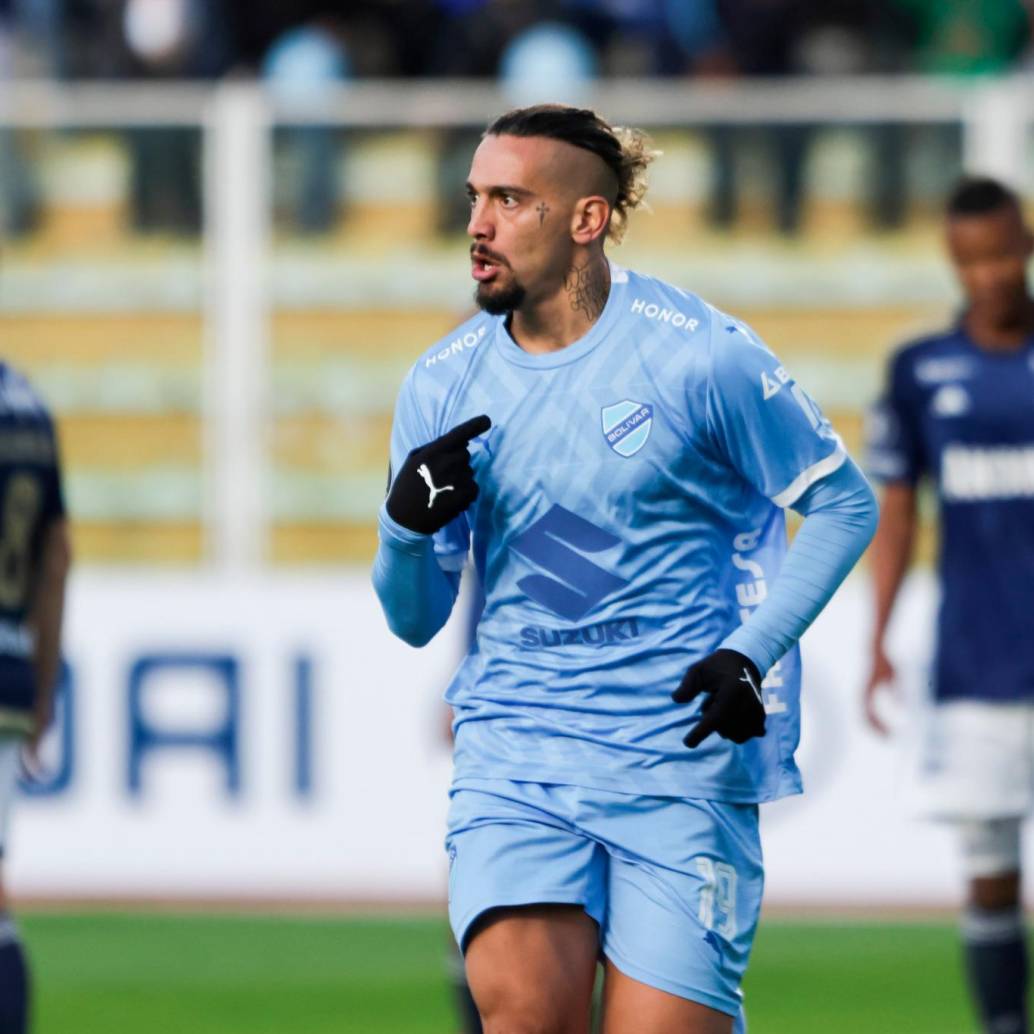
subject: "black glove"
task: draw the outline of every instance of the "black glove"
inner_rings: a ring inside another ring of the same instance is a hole
[[[728,649],[720,649],[690,666],[672,697],[677,703],[688,703],[701,693],[709,694],[702,707],[700,720],[684,738],[685,745],[695,749],[712,731],[738,744],[765,734],[765,710],[760,688],[762,679],[754,663],[742,654]]]
[[[474,479],[467,444],[473,438],[487,431],[492,426],[488,415],[481,415],[453,428],[441,437],[410,452],[391,486],[386,502],[387,514],[398,524],[417,533],[434,534],[468,508],[478,495],[478,487]]]

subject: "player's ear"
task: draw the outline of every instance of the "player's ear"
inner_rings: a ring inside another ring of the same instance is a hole
[[[611,211],[610,203],[602,195],[592,195],[578,200],[572,213],[571,235],[574,242],[581,245],[587,245],[603,235],[609,226]]]

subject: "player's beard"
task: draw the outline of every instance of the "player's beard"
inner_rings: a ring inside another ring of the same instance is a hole
[[[474,296],[476,304],[483,310],[492,315],[503,315],[520,307],[524,300],[526,293],[525,288],[514,278],[509,285],[498,287],[490,283],[477,285]]]

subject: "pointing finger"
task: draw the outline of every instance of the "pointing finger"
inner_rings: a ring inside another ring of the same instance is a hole
[[[488,431],[493,424],[487,415],[482,414],[454,427],[439,438],[435,444],[440,447],[448,448],[466,444],[472,439]]]

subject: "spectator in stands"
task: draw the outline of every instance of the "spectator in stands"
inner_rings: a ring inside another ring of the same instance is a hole
[[[341,26],[333,20],[325,19],[291,28],[276,39],[266,54],[262,64],[262,75],[281,104],[283,116],[290,118],[292,106],[304,107],[312,102],[317,102],[333,87],[350,77],[350,60]],[[305,234],[325,233],[332,228],[338,205],[337,170],[341,155],[341,132],[326,125],[298,125],[283,129],[282,138],[297,160],[298,169],[290,184],[290,208],[295,226]]]
[[[494,78],[507,40],[535,23],[541,15],[536,5],[506,0],[434,0],[439,23],[428,51],[424,72],[442,78]],[[437,210],[436,229],[442,233],[460,233],[465,228],[469,215],[467,197],[455,187],[465,181],[470,158],[479,141],[480,131],[464,127],[444,129],[440,139],[436,181]]]
[[[1032,6],[1022,0],[970,0],[966,3],[946,3],[941,0],[891,0],[891,6],[909,21],[913,36],[912,64],[915,71],[933,74],[961,75],[1002,73],[1014,66],[1031,39]]]
[[[315,27],[333,36],[336,45],[346,52],[350,74],[358,77],[394,75],[403,72],[416,76],[424,70],[411,64],[403,68],[398,54],[407,53],[417,42],[425,52],[428,44],[426,29],[411,9],[426,6],[431,0],[294,0],[289,4],[279,0],[224,0],[228,32],[233,42],[235,70],[248,74],[259,74],[272,49],[300,28]],[[411,32],[417,33],[417,41],[403,39]]]
[[[909,71],[934,75],[972,76],[1004,74],[1017,67],[1032,37],[1032,15],[1034,4],[1020,0],[969,0],[965,3],[944,3],[939,0],[890,0],[888,6],[907,24],[910,48],[907,67]],[[937,159],[928,163],[939,175],[941,181],[934,185],[946,192],[962,172],[962,126],[942,123],[923,133]]]
[[[691,4],[673,0],[568,0],[569,17],[578,28],[590,38],[599,51],[601,69],[604,75],[623,78],[678,75],[684,73],[686,61],[681,42],[673,33],[673,21],[683,27],[688,22],[707,21],[713,8],[713,0],[696,0]]]
[[[697,29],[689,40],[683,37],[691,70],[708,76],[786,76],[796,72],[794,46],[801,27],[801,4],[796,0],[706,0],[710,16],[705,22],[698,18]],[[762,130],[778,171],[775,204],[777,225],[781,232],[792,235],[799,229],[804,170],[809,132],[805,125],[786,124]],[[717,126],[710,133],[713,151],[712,184],[710,217],[715,226],[728,227],[736,221],[738,206],[738,183],[736,155],[747,132],[755,135],[752,126]],[[710,32],[700,32],[701,25]]]
[[[691,69],[701,75],[746,76],[769,78],[796,75],[846,75],[895,70],[902,52],[900,27],[881,0],[832,0],[819,6],[802,0],[713,0],[714,19],[704,20],[698,10],[685,46]],[[777,227],[790,236],[798,231],[802,220],[808,151],[816,126],[797,122],[765,127],[761,130],[778,170],[775,203]],[[873,132],[874,175],[870,176],[872,220],[879,226],[897,225],[903,216],[903,150],[899,134],[892,127],[876,127]],[[745,134],[756,134],[757,126],[722,126],[712,132],[714,154],[711,219],[718,226],[731,226],[737,215],[737,182],[736,153]]]
[[[512,97],[527,96],[526,90],[537,87],[533,81],[548,67],[548,86],[555,100],[569,90],[579,92],[595,71],[596,60],[591,43],[577,27],[577,22],[561,5],[545,3],[540,0],[435,0],[440,17],[439,32],[430,52],[428,71],[434,75],[449,78],[464,77],[493,78],[501,74]],[[464,183],[471,156],[481,135],[479,130],[459,128],[443,133],[438,171],[438,230],[448,233],[460,232],[467,224],[469,213],[466,195],[455,186]]]
[[[24,235],[34,228],[40,217],[40,200],[37,182],[24,150],[24,141],[15,130],[0,126],[0,233],[13,237]],[[0,0],[0,90],[15,74],[15,55],[19,41],[19,10],[12,0]]]
[[[796,46],[800,70],[806,74],[847,76],[900,73],[905,69],[908,45],[907,26],[900,14],[881,0],[830,0],[825,5],[808,7]],[[897,228],[904,220],[907,198],[905,159],[906,127],[899,123],[882,123],[861,128],[869,142],[869,159],[866,178],[870,223],[879,230]]]
[[[230,54],[226,35],[224,13],[218,0],[127,0],[122,11],[127,58],[124,71],[128,78],[140,79],[209,79],[220,75],[228,66]],[[132,161],[131,204],[135,229],[145,232],[198,233],[201,227],[202,205],[200,178],[200,132],[192,127],[163,127],[134,128],[128,135]]]
[[[28,8],[25,18],[31,22],[33,35],[42,58],[45,73],[64,80],[100,79],[107,80],[125,77],[128,61],[123,26],[123,11],[126,0],[14,0]]]
[[[262,75],[279,103],[281,114],[289,120],[292,106],[305,110],[336,85],[357,77],[423,73],[416,54],[423,56],[431,37],[430,0],[302,0],[288,5],[276,0],[227,0],[237,68]],[[277,134],[277,142],[287,153],[287,162],[296,164],[298,172],[282,185],[292,224],[303,232],[314,234],[330,231],[341,207],[337,176],[346,147],[347,133],[339,128],[317,125],[286,125]]]
[[[539,22],[510,40],[500,58],[499,76],[504,92],[515,107],[551,101],[572,104],[584,102],[587,92],[597,72],[597,56],[591,44],[575,27],[556,22]]]

